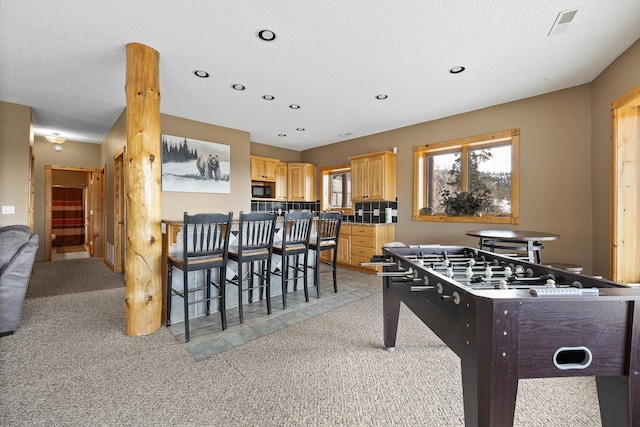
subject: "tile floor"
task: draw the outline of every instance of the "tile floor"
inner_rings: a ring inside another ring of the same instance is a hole
[[[287,292],[287,309],[283,311],[281,294],[272,298],[272,314],[267,316],[265,300],[257,301],[243,306],[244,316],[244,323],[239,325],[238,310],[236,306],[227,310],[227,329],[222,332],[220,315],[216,312],[206,316],[190,319],[190,342],[184,343],[184,322],[173,324],[168,328],[189,354],[197,361],[202,360],[265,335],[269,334],[378,292],[382,292],[382,279],[374,274],[339,268],[337,273],[338,281],[338,293],[334,292],[330,272],[322,272],[320,277],[321,289],[321,298],[317,299],[315,287],[309,286],[309,303],[305,302],[303,288]],[[178,298],[174,297],[177,304],[183,302]]]

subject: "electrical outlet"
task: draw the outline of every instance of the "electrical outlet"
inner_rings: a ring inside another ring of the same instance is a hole
[[[363,216],[363,209],[359,209],[358,211],[358,215],[361,216]]]
[[[380,209],[374,209],[373,211],[373,215],[376,216],[380,216]]]
[[[3,204],[2,209],[2,214],[15,214],[15,206],[4,206]]]

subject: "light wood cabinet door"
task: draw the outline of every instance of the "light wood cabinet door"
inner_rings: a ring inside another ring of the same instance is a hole
[[[386,157],[385,155],[380,155],[376,156],[369,157],[367,164],[368,200],[391,200],[389,199],[385,199],[390,192],[387,188],[386,175],[385,161]],[[395,186],[395,179],[394,181],[394,188]]]
[[[351,226],[347,225],[342,225],[340,231],[338,243],[338,248],[337,263],[343,265],[351,265]],[[332,262],[333,258],[333,250],[321,251],[321,260],[328,262]]]
[[[250,166],[251,180],[256,181],[265,181],[276,182],[276,168],[278,163],[278,159],[272,159],[263,157],[255,156],[250,156]]]
[[[394,201],[396,197],[396,153],[386,152],[381,152],[358,156],[350,157],[352,177],[352,200],[355,202],[372,201]]]
[[[351,161],[352,193],[352,201],[366,201],[368,192],[367,177],[367,169],[368,159],[364,158]]]
[[[287,181],[288,169],[286,163],[279,162],[277,165],[276,170],[275,196],[276,200],[287,201]]]
[[[316,184],[316,178],[317,168],[315,164],[301,163],[288,163],[287,168],[287,201],[306,201],[311,202],[316,201],[317,197]]]

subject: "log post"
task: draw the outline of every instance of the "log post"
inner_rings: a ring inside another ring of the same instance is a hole
[[[162,243],[161,228],[161,156],[160,140],[161,136],[160,114],[159,67],[159,53],[150,47],[135,42],[126,45],[126,134],[127,146],[124,167],[127,192],[126,198],[127,216],[127,225],[126,229],[127,249],[125,264],[125,333],[129,336],[138,336],[152,333],[160,328],[161,322],[162,293],[161,248]]]

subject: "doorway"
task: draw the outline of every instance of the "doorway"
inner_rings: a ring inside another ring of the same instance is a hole
[[[612,138],[611,217],[611,273],[612,280],[623,283],[632,284],[640,284],[640,235],[637,231],[640,227],[640,191],[638,187],[640,180],[640,85],[612,103],[611,107],[612,115]]]
[[[126,150],[126,146],[114,156],[114,258],[113,271],[117,273],[124,273],[125,266],[126,242],[125,234],[126,226],[126,220],[125,187],[125,183],[123,165],[124,155]]]
[[[86,251],[90,257],[104,257],[104,175],[105,167],[98,169],[57,166],[45,165],[45,261],[52,261],[52,255],[59,255],[59,248],[66,248],[62,253],[70,254]],[[68,255],[62,259],[71,259],[78,256]],[[66,216],[65,211],[70,211],[70,215]]]

